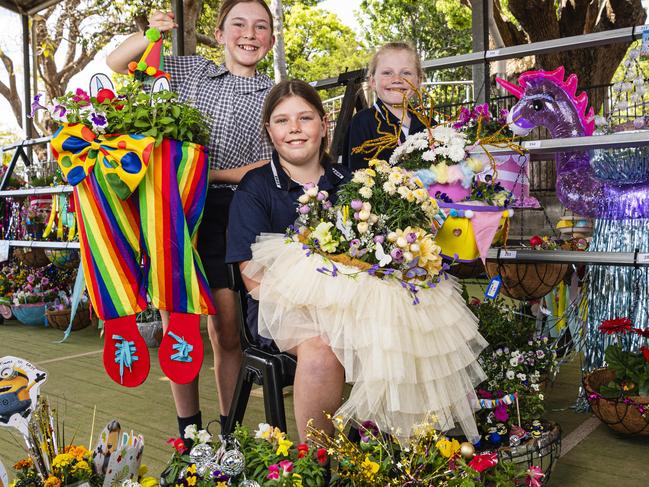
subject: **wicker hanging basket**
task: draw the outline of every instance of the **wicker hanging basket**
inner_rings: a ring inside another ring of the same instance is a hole
[[[470,262],[462,262],[456,263],[450,266],[448,273],[460,279],[465,279],[476,278],[485,275],[485,266],[479,258],[475,260]]]
[[[600,387],[609,383],[615,378],[615,372],[607,368],[601,368],[594,371],[584,376],[583,383],[589,403],[595,415],[604,423],[615,431],[623,434],[649,436],[649,397],[643,396],[627,397],[611,399],[598,396]],[[647,405],[644,414],[640,412],[637,407]]]
[[[15,248],[13,252],[14,258],[19,262],[24,265],[32,267],[42,267],[48,265],[50,262],[45,253],[44,249],[40,248]]]
[[[486,262],[486,269],[490,279],[499,274],[502,279],[501,293],[508,297],[519,300],[527,300],[540,299],[546,295],[564,279],[570,268],[569,264],[541,263],[518,263]]]
[[[65,330],[69,327],[71,309],[68,308],[63,310],[48,310],[46,313],[48,324],[53,328],[61,330]],[[91,324],[91,320],[88,306],[78,306],[72,325],[72,331],[75,331],[83,329],[87,327]]]

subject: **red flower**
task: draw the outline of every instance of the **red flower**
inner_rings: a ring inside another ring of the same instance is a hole
[[[636,334],[643,337],[648,338],[649,338],[649,329],[634,328],[633,331]]]
[[[115,97],[115,93],[111,90],[107,88],[102,88],[104,89],[99,90],[96,97],[98,102],[99,103],[103,103],[106,101],[112,101]]]
[[[181,455],[188,450],[182,438],[170,438],[167,440],[167,444],[171,444],[176,450]]]
[[[537,235],[531,237],[529,242],[532,247],[534,248],[543,244],[543,239]]]
[[[599,327],[600,332],[604,333],[609,335],[617,333],[626,333],[633,328],[633,324],[630,319],[625,317],[626,318],[619,318],[604,320]]]
[[[306,456],[308,453],[309,449],[308,445],[304,443],[297,444],[298,458],[302,458]]]
[[[325,448],[318,448],[316,454],[317,461],[321,464],[324,465],[328,460],[327,452]]]
[[[640,351],[642,352],[644,358],[648,363],[649,361],[649,348],[645,346],[641,346],[643,347],[640,347]]]
[[[482,472],[486,470],[495,466],[498,462],[496,453],[486,453],[479,455],[477,455],[467,464],[472,468],[478,472]]]

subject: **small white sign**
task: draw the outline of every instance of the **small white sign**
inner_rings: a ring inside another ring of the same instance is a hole
[[[8,260],[9,256],[9,242],[5,240],[0,240],[0,262],[4,262]]]
[[[639,264],[649,264],[649,253],[638,253],[636,262]]]
[[[527,149],[535,149],[541,147],[541,141],[528,141],[523,143],[523,147]]]
[[[498,49],[495,50],[488,50],[486,54],[486,58],[494,57],[500,54],[500,50]]]
[[[499,257],[503,259],[515,259],[517,255],[517,251],[515,250],[501,250]]]

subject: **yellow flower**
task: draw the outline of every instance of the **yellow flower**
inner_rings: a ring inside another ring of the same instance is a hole
[[[298,474],[294,473],[292,477],[292,485],[295,487],[303,487],[301,476]]]
[[[78,462],[72,467],[72,473],[75,474],[90,475],[92,472],[90,466],[87,461],[83,460]]]
[[[444,184],[448,182],[448,166],[442,162],[437,165],[432,167],[432,168],[436,174],[436,182],[440,184]]]
[[[53,461],[52,466],[53,469],[63,469],[73,461],[76,459],[71,453],[63,453],[56,456]]]
[[[189,476],[185,479],[188,486],[195,486],[197,481],[196,477],[194,476]]]
[[[369,479],[373,479],[375,475],[379,469],[379,464],[370,460],[367,455],[361,466],[364,475]]]
[[[460,451],[460,443],[454,439],[450,441],[444,437],[436,443],[436,447],[445,458],[450,458],[456,454]]]
[[[197,468],[195,464],[191,464],[187,469],[187,473],[188,472],[192,474],[196,474]]]
[[[220,481],[214,486],[217,487],[227,487],[227,486],[226,482]]]
[[[280,455],[287,456],[289,455],[288,450],[292,445],[293,443],[289,440],[282,438],[280,438],[278,442],[278,447],[276,453],[276,455]]]
[[[365,168],[365,173],[370,176],[373,177],[377,176],[376,175],[376,172],[372,169],[371,168],[367,168],[366,170]]]
[[[330,253],[334,252],[337,248],[339,243],[333,236],[330,231],[334,225],[330,222],[320,222],[310,235],[312,239],[317,239],[319,247],[325,252]],[[275,432],[274,430],[273,436],[279,438],[282,434],[280,430],[277,427]]]
[[[159,487],[159,484],[157,479],[153,477],[147,476],[149,477],[145,477],[141,478],[140,483],[141,487]]]
[[[46,480],[44,484],[44,487],[60,487],[61,485],[61,480],[54,476],[50,475]]]

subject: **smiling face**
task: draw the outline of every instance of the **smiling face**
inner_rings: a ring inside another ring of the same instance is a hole
[[[256,66],[272,47],[274,42],[271,26],[271,22],[267,10],[255,1],[243,1],[232,7],[223,22],[221,27],[216,30],[215,36],[218,42],[225,47],[225,65],[231,73],[240,76],[253,76]]]
[[[269,120],[266,124],[266,129],[273,144],[281,159],[288,164],[296,166],[304,166],[310,164],[319,164],[320,156],[320,148],[326,134],[326,120],[321,117],[316,109],[302,97],[293,95],[285,97],[282,101],[278,103],[272,112]]]
[[[420,84],[416,61],[413,53],[403,49],[390,49],[380,53],[377,61],[376,68],[370,77],[370,84],[376,93],[379,99],[388,105],[402,105],[404,94],[409,98],[413,93],[411,85],[418,89]]]

